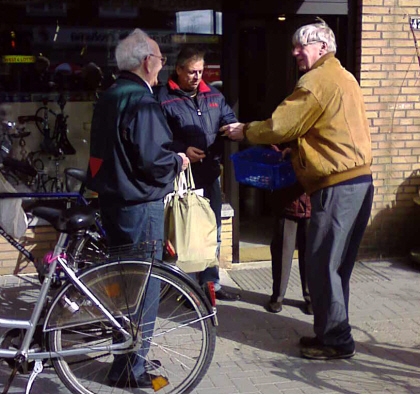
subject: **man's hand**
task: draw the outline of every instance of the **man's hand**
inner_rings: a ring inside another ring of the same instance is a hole
[[[204,151],[198,148],[190,146],[190,147],[187,148],[186,153],[187,157],[190,159],[191,163],[194,163],[200,161],[206,157],[206,156],[204,153]]]
[[[189,160],[186,156],[185,153],[179,152],[181,153],[177,153],[182,159],[183,160],[182,167],[181,166],[182,170],[182,171],[186,170],[188,166],[190,161]]]
[[[242,141],[244,138],[243,129],[245,125],[244,123],[236,122],[238,123],[233,123],[223,126],[219,129],[219,131],[224,133],[223,136],[226,136],[232,140],[237,141]]]

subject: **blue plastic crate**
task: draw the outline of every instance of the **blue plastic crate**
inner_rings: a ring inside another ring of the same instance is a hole
[[[277,152],[272,149],[257,147],[253,147],[234,154],[230,157],[234,164],[235,176],[237,182],[260,188],[272,190],[284,188],[296,182],[296,177],[290,160],[283,160],[281,152]]]

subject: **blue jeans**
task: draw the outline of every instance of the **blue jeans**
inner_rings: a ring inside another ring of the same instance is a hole
[[[221,214],[222,200],[220,182],[218,177],[212,184],[203,187],[204,191],[204,196],[210,200],[210,205],[215,214],[216,218],[217,230],[217,240],[218,244],[217,251],[218,258],[220,254],[221,236]],[[214,282],[215,287],[215,291],[221,290],[220,279],[217,265],[214,267],[210,267],[206,269],[198,274],[199,284],[202,285],[208,282]]]
[[[354,349],[354,341],[352,337],[348,314],[349,300],[349,282],[361,241],[369,220],[373,198],[374,189],[371,181],[352,184],[339,184],[319,190],[311,195],[311,203],[312,207],[310,224],[307,242],[306,257],[309,290],[314,312],[314,330],[318,339],[325,345],[342,347],[350,351]]]
[[[157,241],[156,248],[155,259],[162,260],[164,229],[164,209],[163,200],[161,200],[126,206],[106,201],[100,198],[101,216],[104,228],[106,232],[108,241],[110,246],[116,246],[130,244],[135,244],[147,241]],[[115,355],[113,364],[108,376],[112,380],[118,380],[123,377],[127,377],[130,372],[134,377],[138,377],[145,372],[145,358],[149,350],[150,345],[146,338],[153,335],[154,327],[159,305],[160,285],[160,281],[151,277],[149,283],[143,308],[142,325],[142,336],[144,346],[139,350],[137,354],[125,355]],[[126,370],[128,364],[131,370]]]

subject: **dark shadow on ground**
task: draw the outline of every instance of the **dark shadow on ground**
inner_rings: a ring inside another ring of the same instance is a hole
[[[263,308],[269,297],[265,294],[249,291],[241,291],[242,301],[231,303],[226,302],[218,305],[218,343],[223,347],[225,339],[236,342],[233,352],[239,359],[252,360],[263,368],[272,367],[272,374],[297,383],[297,390],[299,382],[306,384],[323,391],[350,394],[357,392],[385,392],[389,388],[390,392],[409,392],[418,388],[412,380],[420,380],[419,360],[420,360],[419,346],[414,348],[398,346],[391,343],[377,341],[371,333],[354,325],[352,329],[362,331],[369,340],[356,343],[357,354],[353,359],[323,361],[302,359],[300,355],[299,338],[303,336],[313,336],[312,320],[305,321],[281,314],[266,313]],[[402,261],[388,267],[392,275],[398,275],[396,268],[406,271],[411,269]],[[286,300],[285,305],[300,307],[301,302],[297,300]],[[243,303],[261,306],[261,310],[247,308]],[[277,353],[282,355],[278,360],[273,353]],[[227,290],[236,290],[226,287]],[[281,385],[276,384],[280,390]]]

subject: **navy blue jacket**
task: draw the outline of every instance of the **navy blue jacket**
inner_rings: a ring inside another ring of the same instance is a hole
[[[237,122],[234,112],[226,102],[221,92],[201,80],[196,97],[192,98],[182,90],[174,80],[170,79],[166,85],[159,88],[157,92],[158,98],[173,134],[173,142],[171,148],[174,152],[185,152],[190,145],[205,151],[206,157],[202,162],[193,163],[191,167],[196,185],[199,188],[211,184],[220,174],[220,163],[223,152],[224,139],[219,132],[219,128],[224,125]]]
[[[172,135],[158,102],[142,79],[133,73],[123,71],[116,82],[105,92],[101,96],[95,107],[92,121],[90,155],[87,184],[88,188],[98,192],[101,199],[118,203],[137,203],[153,201],[160,199],[173,190],[173,181],[181,170],[182,158],[170,149],[172,142]]]

